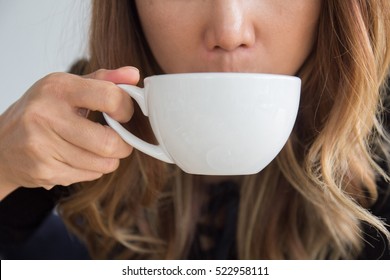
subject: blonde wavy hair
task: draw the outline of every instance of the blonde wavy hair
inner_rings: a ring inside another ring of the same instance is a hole
[[[386,161],[388,140],[383,125],[384,101],[390,62],[390,2],[386,0],[323,0],[316,41],[312,51],[297,75],[302,78],[302,93],[300,109],[295,127],[285,147],[272,163],[258,174],[242,177],[240,184],[240,200],[236,235],[238,259],[355,259],[364,246],[363,225],[372,226],[389,238],[389,234],[382,221],[367,210],[377,199],[377,179],[388,177],[378,164],[378,160]],[[92,258],[167,259],[182,259],[187,257],[193,240],[204,193],[203,188],[199,186],[200,177],[183,173],[174,166],[166,164],[135,151],[130,157],[122,161],[118,170],[96,181],[80,183],[72,187],[71,195],[60,203],[60,213],[66,222],[87,244]],[[132,64],[141,70],[141,78],[162,72],[153,57],[142,32],[134,1],[122,0],[109,1],[95,0],[93,4],[90,40],[90,56],[85,73],[102,68],[114,68]],[[155,141],[147,121],[138,108],[133,118],[127,127],[148,141]],[[100,113],[92,113],[90,118],[103,123]]]

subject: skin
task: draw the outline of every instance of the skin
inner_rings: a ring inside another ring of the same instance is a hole
[[[138,84],[139,72],[131,66],[114,70],[100,70],[87,76],[80,77],[65,73],[52,73],[36,82],[21,98],[0,116],[0,200],[19,186],[32,187],[42,186],[48,189],[55,185],[69,185],[77,182],[94,180],[117,169],[120,159],[129,156],[133,150],[110,128],[85,119],[85,109],[105,112],[118,121],[125,122],[130,121],[133,110],[133,103],[129,96],[114,84]],[[166,73],[221,71],[275,73],[292,75],[296,73],[310,52],[316,35],[316,28],[321,4],[319,0],[165,0],[135,0],[145,34],[156,59]]]
[[[98,124],[86,119],[84,108],[106,112],[119,121],[125,122],[131,119],[133,108],[133,103],[126,93],[114,84],[116,83],[137,84],[139,77],[139,71],[129,66],[114,70],[100,70],[89,75],[81,77],[65,73],[56,73],[50,74],[37,82],[14,104],[0,116],[0,199],[20,186],[31,187],[41,186],[49,189],[57,184],[66,186],[76,182],[94,180],[105,174],[113,171],[118,167],[120,159],[129,156],[133,149],[123,141],[116,132],[109,127]]]
[[[296,73],[310,52],[316,35],[317,24],[321,6],[321,0],[202,0],[163,0],[136,0],[136,3],[144,33],[156,59],[164,71],[168,73],[193,72],[253,72],[287,74],[292,75]]]
[[[163,70],[167,73],[208,72],[248,72],[295,75],[311,51],[315,40],[322,0],[189,0],[135,0],[144,33],[155,58]],[[227,178],[218,176],[201,177],[204,184],[216,183]],[[229,177],[229,180],[240,181],[240,177]]]

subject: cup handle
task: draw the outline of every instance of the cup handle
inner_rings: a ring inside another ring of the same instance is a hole
[[[148,143],[133,134],[129,131],[124,128],[121,124],[103,112],[104,117],[109,126],[115,130],[121,137],[123,140],[135,148],[155,158],[168,163],[174,163],[170,156],[166,154],[160,145],[156,145]],[[144,89],[140,88],[136,86],[122,84],[118,84],[118,86],[127,92],[139,105],[144,115],[148,117],[148,112],[146,104],[145,105]]]

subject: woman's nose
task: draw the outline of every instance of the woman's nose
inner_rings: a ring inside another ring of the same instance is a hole
[[[234,0],[213,0],[213,4],[211,6],[211,10],[208,14],[209,18],[207,24],[205,34],[205,40],[208,50],[217,50],[232,51],[238,48],[248,48],[252,46],[256,40],[254,27],[249,17],[250,9],[244,5],[246,1]]]

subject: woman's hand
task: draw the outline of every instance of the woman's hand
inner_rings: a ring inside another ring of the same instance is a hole
[[[120,122],[126,122],[131,119],[133,112],[133,105],[131,97],[114,84],[136,84],[139,79],[139,71],[131,67],[124,67],[114,70],[100,70],[84,77],[63,73],[50,74],[37,82],[15,103],[0,116],[0,198],[4,196],[20,186],[31,187],[44,187],[48,189],[55,185],[68,185],[78,182],[94,180],[117,169],[119,165],[119,160],[130,155],[133,148],[123,141],[116,132],[109,127],[88,120],[85,116],[88,110],[105,112],[115,119]]]

